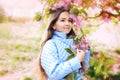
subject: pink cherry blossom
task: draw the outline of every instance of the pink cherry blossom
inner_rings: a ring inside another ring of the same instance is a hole
[[[85,44],[88,44],[88,39],[85,38],[84,41]]]
[[[67,7],[71,5],[71,0],[64,0],[66,5],[65,6]]]
[[[77,49],[77,45],[72,45],[72,47],[71,45],[72,49],[76,50]]]
[[[116,4],[115,6],[116,8],[120,8],[120,4]]]
[[[120,16],[116,18],[119,20],[120,22]]]
[[[58,2],[60,3],[55,3],[53,7],[52,6],[52,10],[55,10],[64,6],[66,4],[62,1]]]
[[[118,64],[114,64],[113,67],[113,73],[118,73],[119,71],[119,67],[120,65]]]
[[[82,0],[73,0],[73,4],[80,4],[78,5],[82,4]]]
[[[100,54],[96,53],[98,54],[95,55],[98,60],[100,58]]]
[[[60,1],[59,3],[55,3],[53,7],[52,6],[52,10],[55,10],[62,7],[67,8],[71,5],[71,1],[70,0],[66,0],[64,1]]]
[[[110,4],[110,0],[105,0],[104,3],[106,4]]]
[[[71,13],[70,18],[74,21],[76,21],[76,17],[72,14]]]
[[[95,6],[99,5],[95,2],[91,5],[91,9],[92,7],[93,9],[97,7]]]
[[[104,11],[111,12],[112,10],[112,8],[110,7],[106,7],[105,6]]]
[[[81,49],[85,49],[86,45],[84,44],[79,44],[80,48]]]
[[[109,22],[111,20],[107,17],[105,18],[104,19],[105,22]]]
[[[81,22],[82,18],[81,16],[77,16],[77,17],[71,14],[70,16],[73,20],[75,23],[76,28],[77,27],[80,27],[84,24]]]
[[[76,25],[77,27],[81,27],[83,25],[82,21],[82,17],[81,16],[77,16],[76,21]]]

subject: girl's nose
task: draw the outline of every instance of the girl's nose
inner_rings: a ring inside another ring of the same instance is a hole
[[[68,21],[66,21],[66,25],[70,25],[70,22]]]

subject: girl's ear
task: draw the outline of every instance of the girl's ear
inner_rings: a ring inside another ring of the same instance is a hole
[[[54,25],[53,27],[54,31],[56,28]]]

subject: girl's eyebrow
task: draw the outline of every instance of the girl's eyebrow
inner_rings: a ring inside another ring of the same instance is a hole
[[[62,19],[68,19],[66,18],[59,18]],[[67,18],[70,19],[72,18]]]
[[[59,18],[62,19],[67,19],[65,18]]]

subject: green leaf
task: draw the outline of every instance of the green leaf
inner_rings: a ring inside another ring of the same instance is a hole
[[[66,79],[67,80],[77,80],[76,77],[77,79],[77,74],[75,73],[71,73],[65,77]]]
[[[84,10],[87,8],[84,8],[80,10],[79,13],[79,14],[87,16],[87,12]]]
[[[79,41],[78,36],[74,42],[76,45]]]
[[[83,32],[84,34],[88,34],[92,31],[90,31],[90,26],[92,25],[89,24],[85,26],[84,25]]]
[[[68,56],[67,59],[67,60],[71,59],[76,55],[72,54]]]
[[[96,68],[95,73],[96,75],[100,74],[102,65],[104,64],[100,63]]]
[[[72,73],[71,73],[65,77],[66,79],[67,80],[71,80],[72,76]]]
[[[107,74],[109,70],[109,67],[108,66],[104,66],[103,70],[103,74]]]
[[[90,66],[95,66],[95,64],[97,60],[94,58],[90,60]]]
[[[118,48],[114,51],[117,53],[120,53],[120,48]]]
[[[112,16],[112,20],[111,18],[112,22],[114,22],[116,24],[120,23],[119,22],[119,20],[117,18],[113,17]]]
[[[70,11],[70,13],[75,15],[76,17],[79,13],[79,11],[77,7],[72,7]]]
[[[112,58],[106,58],[106,62],[105,60],[106,64],[110,64],[108,65],[113,64],[115,63],[115,60]]]
[[[70,48],[65,48],[66,51],[71,54],[74,53]]]
[[[76,79],[77,75],[76,73],[72,73],[72,80],[78,80]]]
[[[33,20],[40,21],[42,17],[40,12],[36,12],[34,17]]]
[[[104,58],[105,57],[105,53],[104,52],[100,52],[100,57]]]
[[[54,5],[54,1],[52,0],[46,0],[46,2],[50,5]]]

